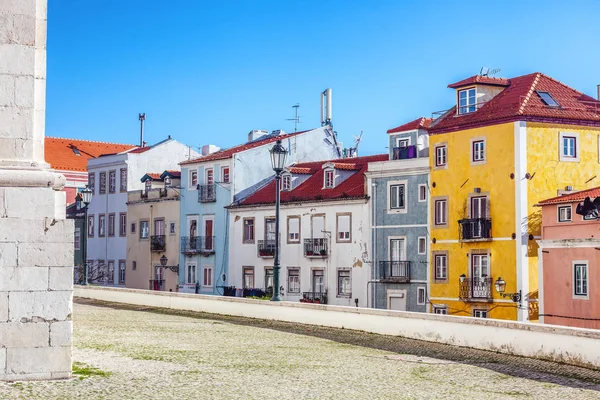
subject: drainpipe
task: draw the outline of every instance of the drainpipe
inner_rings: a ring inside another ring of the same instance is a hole
[[[371,281],[368,283],[373,283],[376,282],[375,277],[376,277],[375,273],[377,266],[377,246],[376,223],[377,225],[376,216],[376,207],[377,195],[376,193],[377,183],[371,183],[372,190],[371,201],[372,215],[372,224],[371,228],[372,232],[372,264],[371,262],[372,269],[371,273],[372,273]],[[373,285],[372,295],[371,308],[376,308],[376,293],[377,285]],[[367,293],[368,291],[368,284],[367,285]]]

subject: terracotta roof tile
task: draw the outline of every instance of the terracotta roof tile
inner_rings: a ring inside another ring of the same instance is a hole
[[[87,171],[88,160],[104,154],[111,154],[120,153],[136,147],[133,145],[73,139],[63,138],[45,137],[44,155],[46,162],[50,164],[52,169],[66,171]]]
[[[448,88],[458,88],[466,86],[475,84],[479,84],[497,86],[509,86],[508,79],[504,78],[500,78],[484,76],[476,75],[471,77],[470,77],[452,84],[448,85]]]
[[[311,174],[315,172],[315,170],[311,168],[305,167],[301,167],[294,166],[286,168],[287,171],[294,174]]]
[[[335,163],[334,164],[334,168],[342,170],[360,170],[362,166],[360,164],[352,163],[341,163],[337,162]]]
[[[391,129],[387,131],[388,134],[409,131],[419,129],[425,129],[429,128],[434,119],[421,117],[414,120],[403,125]]]
[[[181,176],[181,171],[173,170],[166,170],[165,172],[171,176],[171,177],[176,178],[180,178]]]
[[[586,197],[590,197],[592,200],[597,197],[600,197],[600,187],[596,187],[588,189],[555,197],[541,201],[537,204],[542,206],[551,204],[568,203],[579,202],[585,200]]]

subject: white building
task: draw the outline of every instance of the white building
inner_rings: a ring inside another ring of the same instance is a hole
[[[365,184],[365,173],[369,162],[387,160],[387,155],[374,156],[297,164],[286,169],[282,176],[281,209],[280,217],[281,269],[280,284],[283,288],[283,298],[288,301],[311,301],[337,305],[354,306],[357,299],[360,307],[367,307],[368,285],[371,276],[370,253],[370,224],[368,200]],[[230,206],[229,265],[231,283],[237,288],[258,289],[268,292],[273,284],[273,273],[275,226],[275,182],[271,181],[266,186],[238,204]]]
[[[87,228],[88,232],[87,251],[87,261],[91,280],[110,285],[123,285],[125,276],[128,230],[138,232],[141,237],[150,235],[149,224],[139,225],[139,221],[128,221],[127,214],[128,191],[144,189],[145,185],[140,179],[148,172],[178,169],[178,163],[200,155],[187,146],[173,139],[169,138],[152,146],[140,147],[115,154],[102,155],[88,161],[89,186],[93,191],[92,201],[88,209]]]

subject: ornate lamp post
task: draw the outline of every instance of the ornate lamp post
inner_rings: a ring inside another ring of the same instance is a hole
[[[81,200],[80,209],[83,203],[84,215],[84,225],[83,246],[83,251],[84,279],[84,285],[88,285],[88,276],[87,251],[88,221],[87,212],[88,214],[88,207],[91,202],[92,198],[92,190],[87,186],[79,193]]]
[[[280,215],[280,198],[281,178],[281,174],[285,165],[287,150],[281,145],[281,140],[278,140],[270,151],[272,167],[276,175],[276,198],[275,231],[275,246],[273,280],[273,295],[270,301],[281,301],[280,280],[280,259],[279,255],[280,251],[280,235],[279,230],[280,222],[279,223]]]
[[[510,297],[513,302],[518,303],[518,307],[522,306],[521,305],[522,296],[522,292],[520,289],[518,292],[514,293],[505,293],[506,286],[506,282],[500,277],[498,277],[495,283],[495,287],[498,293],[503,297]]]

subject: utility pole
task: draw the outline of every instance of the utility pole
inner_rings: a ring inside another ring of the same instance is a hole
[[[146,114],[144,113],[139,113],[140,127],[140,147],[145,147],[144,134],[144,122],[146,118]]]

